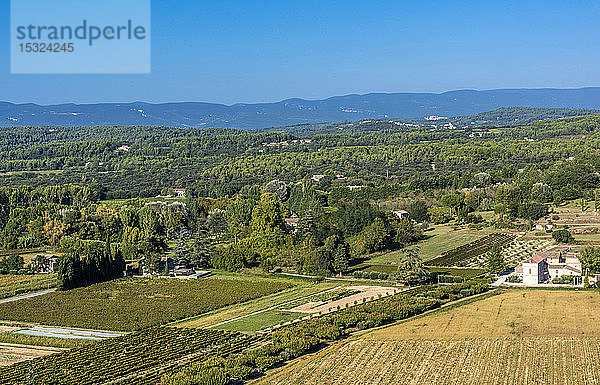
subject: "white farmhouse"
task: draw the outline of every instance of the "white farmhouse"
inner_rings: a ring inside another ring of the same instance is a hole
[[[548,270],[551,280],[557,277],[560,277],[566,275],[573,275],[578,276],[582,275],[582,265],[579,259],[576,254],[568,250],[563,252],[557,253],[547,258],[548,266]]]
[[[534,255],[522,263],[523,284],[528,285],[535,285],[547,281],[549,277],[548,272],[548,264],[545,256],[541,253],[534,253]]]
[[[545,252],[536,252],[529,258],[516,268],[516,274],[522,276],[524,285],[536,285],[542,283],[550,282],[555,278],[567,275],[578,276],[582,276],[582,265],[576,253],[571,252],[570,248],[562,251],[557,250]],[[576,283],[581,281],[576,279]]]

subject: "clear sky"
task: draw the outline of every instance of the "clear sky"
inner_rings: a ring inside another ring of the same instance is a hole
[[[9,0],[2,0],[0,7],[0,50],[6,54],[0,57],[0,101],[53,103],[128,102],[206,101],[230,104],[240,102],[271,102],[293,97],[313,99],[352,93],[388,92],[438,92],[467,88],[475,89],[600,86],[600,2],[596,0],[547,1],[533,0],[522,1],[400,0],[289,1],[235,0],[206,1],[198,0],[152,0],[152,73],[148,75],[11,75],[9,55]]]

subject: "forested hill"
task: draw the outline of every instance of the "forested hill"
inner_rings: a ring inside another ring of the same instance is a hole
[[[402,127],[425,126],[429,127],[453,129],[457,128],[495,127],[525,125],[537,121],[553,120],[595,114],[599,114],[600,110],[577,108],[552,108],[530,107],[503,107],[498,109],[473,115],[444,118],[440,117],[425,119],[365,119],[355,122],[319,123],[266,128],[258,131],[265,132],[277,132],[305,136],[311,136],[318,133],[322,134],[329,133],[367,131],[377,127],[381,127],[391,124]]]
[[[317,181],[321,190],[332,191],[349,186],[366,186],[351,192],[372,198],[415,189],[469,188],[474,174],[484,171],[490,174],[495,183],[513,180],[518,170],[532,166],[544,171],[544,176],[554,188],[584,189],[600,185],[600,115],[589,115],[508,127],[483,127],[450,129],[443,127],[400,125],[393,121],[368,120],[348,123],[329,132],[314,132],[309,135],[274,132],[253,132],[231,129],[183,129],[140,126],[53,127],[0,128],[0,186],[53,186],[67,183],[90,186],[101,196],[106,198],[151,197],[171,188],[182,187],[202,196],[220,197],[233,195],[248,185],[258,185],[277,179],[291,184],[308,178]]]
[[[579,89],[513,89],[480,91],[468,90],[451,91],[438,94],[428,93],[404,93],[353,95],[339,96],[321,100],[290,99],[274,103],[244,104],[227,105],[207,103],[178,103],[156,104],[143,103],[65,104],[46,106],[27,104],[0,103],[0,126],[81,126],[104,125],[135,125],[206,128],[211,127],[223,127],[249,129],[339,121],[354,121],[367,118],[388,119],[422,119],[429,116],[451,117],[472,115],[499,108],[516,106],[564,108],[600,108],[600,88],[583,88]],[[489,121],[488,117],[482,116],[480,121]]]
[[[448,119],[441,119],[438,123],[450,122],[455,126],[459,127],[472,126],[493,126],[520,125],[529,123],[540,120],[549,120],[600,113],[600,110],[577,108],[551,108],[529,107],[504,107],[491,111],[479,113],[474,115],[453,117]]]

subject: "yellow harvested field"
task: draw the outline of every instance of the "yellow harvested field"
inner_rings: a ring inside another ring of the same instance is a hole
[[[0,342],[0,366],[7,366],[22,361],[29,360],[34,358],[41,357],[61,351],[61,349],[46,347],[35,347],[22,345],[2,344]]]
[[[592,291],[515,290],[483,300],[471,303],[449,311],[432,316],[417,319],[370,333],[367,338],[405,339],[410,338],[467,338],[517,336],[596,336],[600,337],[600,293]]]
[[[555,339],[537,338],[522,339],[511,338],[485,339],[441,340],[354,340],[341,345],[337,348],[325,351],[260,380],[258,384],[320,385],[349,384],[355,385],[398,384],[500,385],[505,384],[571,384],[576,385],[597,384],[600,377],[598,361],[600,357],[600,340],[587,338],[559,338]]]
[[[600,384],[600,315],[600,294],[594,291],[512,290],[492,297],[374,331],[337,343],[322,351],[274,371],[255,384],[321,385],[422,384],[524,385],[528,384],[561,385]]]

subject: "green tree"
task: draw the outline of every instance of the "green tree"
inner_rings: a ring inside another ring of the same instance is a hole
[[[426,202],[419,200],[415,200],[410,202],[406,209],[410,216],[410,218],[418,222],[427,222],[429,219],[428,212],[428,208]]]
[[[415,247],[411,249],[406,250],[399,262],[397,271],[391,274],[390,278],[400,283],[403,283],[409,285],[415,285],[424,283],[430,281],[430,275],[425,267],[423,262],[419,255],[420,248]]]
[[[596,246],[588,246],[582,250],[580,254],[580,258],[583,268],[593,274],[598,274],[600,271],[600,247]]]
[[[57,290],[68,290],[80,286],[82,282],[82,270],[80,257],[77,252],[69,252],[60,257],[57,262]]]
[[[350,253],[349,252],[349,248],[347,243],[337,235],[332,235],[326,239],[322,248],[322,252],[328,265],[330,265],[332,270],[337,273],[345,273],[348,269]]]
[[[499,245],[493,245],[489,252],[487,253],[486,258],[486,270],[489,272],[499,274],[506,270],[506,263],[501,249]]]
[[[200,268],[204,268],[209,267],[211,255],[213,254],[214,250],[212,243],[209,237],[208,232],[204,227],[200,227],[194,235],[191,240],[188,250],[190,263],[194,266]]]
[[[451,209],[450,216],[457,215],[459,210],[464,206],[464,196],[459,193],[450,193],[452,194],[447,194],[441,197],[440,202],[441,204],[450,208]]]
[[[561,229],[563,230],[559,230],[552,232],[552,236],[555,241],[559,243],[568,243],[566,244],[574,243],[575,241],[573,237],[569,231],[565,229]]]
[[[225,211],[225,215],[227,222],[229,232],[234,238],[235,243],[240,239],[249,235],[250,233],[250,222],[252,218],[252,212],[256,204],[255,199],[245,198],[240,198],[228,206]]]
[[[285,201],[288,197],[288,188],[285,182],[278,180],[273,180],[268,183],[264,186],[263,192],[271,194],[276,197],[281,201]]]
[[[288,211],[284,204],[274,198],[272,194],[266,193],[261,196],[261,199],[252,211],[252,217],[250,223],[253,237],[259,237],[285,231],[285,226],[284,219],[287,215]]]
[[[391,232],[389,226],[380,218],[376,218],[372,224],[364,228],[357,236],[353,244],[353,254],[356,256],[367,254],[382,250],[390,244],[390,240]]]

